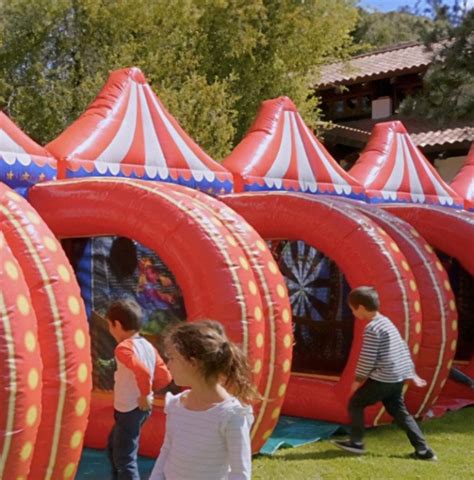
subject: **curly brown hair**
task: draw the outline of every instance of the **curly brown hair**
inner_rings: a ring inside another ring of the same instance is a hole
[[[203,377],[209,382],[214,382],[224,379],[224,387],[243,403],[250,403],[261,398],[250,380],[250,369],[245,355],[237,345],[228,339],[223,326],[219,322],[211,320],[205,320],[198,322],[184,322],[173,327],[166,337],[165,341],[171,343],[178,352],[188,361],[193,360],[197,361]]]

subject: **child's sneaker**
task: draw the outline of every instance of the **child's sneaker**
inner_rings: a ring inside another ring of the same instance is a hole
[[[363,454],[365,453],[365,449],[363,444],[361,443],[357,443],[353,442],[350,440],[343,440],[339,441],[332,441],[333,444],[339,448],[352,453],[357,454]]]
[[[412,455],[413,458],[421,460],[430,461],[437,461],[438,459],[434,452],[430,449],[428,449],[424,451],[415,451]]]

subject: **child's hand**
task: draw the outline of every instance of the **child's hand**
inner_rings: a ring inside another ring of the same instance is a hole
[[[423,379],[416,374],[415,375],[412,380],[415,386],[421,388],[426,386],[427,385],[427,381]]]
[[[142,396],[138,397],[138,408],[143,411],[150,411],[152,408],[152,400],[147,396]]]

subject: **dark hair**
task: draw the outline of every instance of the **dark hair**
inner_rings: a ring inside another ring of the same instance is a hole
[[[224,387],[245,404],[260,398],[250,380],[250,369],[245,356],[239,347],[227,338],[224,328],[219,322],[210,320],[197,322],[184,322],[177,325],[167,334],[166,342],[171,343],[178,352],[188,361],[192,359],[197,361],[203,377],[209,382],[218,381],[222,376],[225,380]]]
[[[362,286],[352,290],[349,294],[348,299],[349,304],[353,307],[358,308],[361,304],[367,311],[375,311],[379,310],[380,302],[378,294],[375,288],[370,286]]]
[[[118,322],[125,331],[139,330],[141,326],[142,311],[140,306],[132,299],[121,299],[113,302],[109,307],[106,316],[106,318],[114,324]]]

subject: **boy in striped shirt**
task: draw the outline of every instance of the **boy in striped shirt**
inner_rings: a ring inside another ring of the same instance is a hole
[[[109,308],[106,316],[110,333],[118,343],[114,353],[117,365],[114,380],[114,412],[115,424],[109,436],[108,451],[112,466],[113,478],[119,480],[140,480],[137,463],[137,456],[139,440],[142,425],[150,415],[153,401],[153,389],[160,390],[169,384],[171,380],[171,375],[157,351],[146,339],[140,336],[139,332],[142,314],[139,306],[134,300],[116,300]]]
[[[404,402],[403,393],[403,387],[406,380],[411,379],[417,387],[424,387],[427,383],[415,373],[414,365],[407,346],[394,324],[379,312],[380,303],[377,291],[372,287],[364,286],[355,289],[350,292],[348,300],[349,305],[355,317],[364,321],[368,321],[364,331],[362,347],[356,368],[356,378],[352,389],[354,393],[350,400],[348,409],[351,419],[351,434],[349,440],[334,442],[336,446],[352,453],[361,454],[365,452],[363,441],[364,429],[364,411],[366,407],[381,400],[386,410],[406,433],[410,442],[415,449],[413,456],[418,459],[427,460],[437,460],[436,454],[428,447],[424,436],[415,420],[408,412]]]

